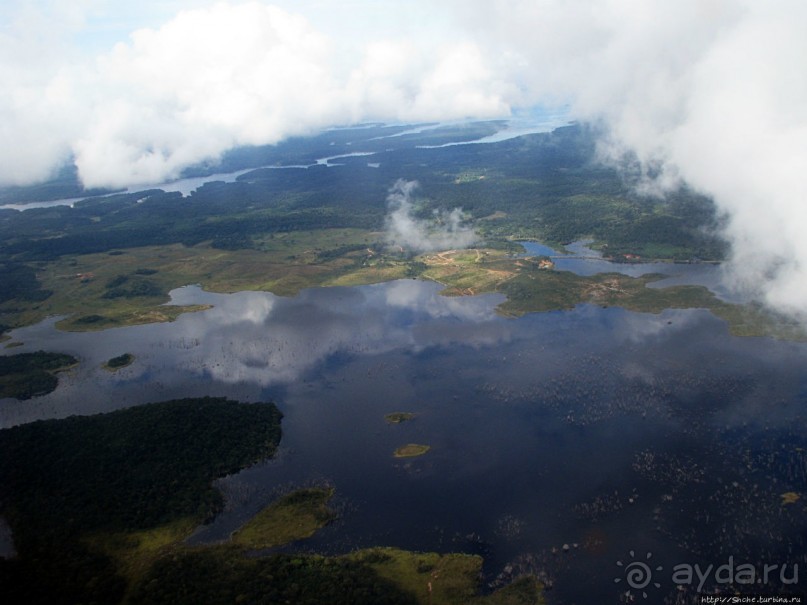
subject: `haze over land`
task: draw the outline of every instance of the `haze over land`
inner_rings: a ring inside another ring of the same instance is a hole
[[[6,92],[0,99],[3,134],[0,150],[0,183],[21,184],[44,180],[64,161],[74,161],[85,186],[123,186],[171,179],[196,162],[212,160],[236,145],[271,143],[334,125],[376,120],[415,121],[502,117],[537,104],[568,107],[569,118],[596,122],[603,127],[602,158],[622,164],[640,188],[662,194],[683,182],[713,197],[726,216],[724,234],[733,243],[731,268],[738,284],[751,289],[773,306],[803,319],[807,292],[807,240],[801,236],[806,217],[807,129],[806,6],[797,1],[690,0],[672,3],[597,2],[443,2],[436,8],[427,2],[279,2],[215,3],[198,0],[138,3],[138,8],[121,8],[120,3],[100,0],[81,2],[12,1],[0,8],[0,67]]]

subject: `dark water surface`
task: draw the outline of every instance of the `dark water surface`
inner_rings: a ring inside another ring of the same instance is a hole
[[[52,321],[12,332],[24,346],[2,351],[7,354],[44,349],[76,355],[82,361],[51,395],[23,402],[0,400],[0,426],[102,411],[176,397],[214,395],[249,401],[276,400],[285,416],[279,457],[219,482],[229,501],[224,514],[195,534],[193,542],[219,541],[283,490],[316,483],[334,484],[340,520],[293,549],[338,553],[375,544],[422,550],[474,552],[485,556],[485,581],[492,586],[527,570],[550,578],[549,603],[615,603],[630,597],[649,603],[671,602],[698,593],[698,579],[678,590],[671,576],[677,565],[751,565],[761,575],[764,565],[787,565],[785,579],[791,578],[794,564],[807,576],[807,510],[802,495],[807,493],[807,443],[804,412],[807,401],[807,345],[730,336],[724,323],[703,310],[670,310],[656,316],[582,305],[573,311],[535,314],[515,320],[496,316],[500,295],[460,298],[441,297],[435,284],[409,280],[364,287],[307,290],[292,299],[251,292],[218,296],[190,286],[172,292],[174,304],[210,303],[213,310],[181,316],[176,322],[79,334],[56,331]],[[393,450],[409,442],[431,445],[426,456],[406,460],[392,457]],[[103,362],[126,351],[136,355],[134,364],[113,374],[100,368]],[[415,412],[414,421],[388,426],[383,415],[396,411]],[[625,570],[647,562],[653,581],[642,583]],[[713,570],[701,590],[726,587]],[[765,587],[774,594],[782,588],[778,569]]]

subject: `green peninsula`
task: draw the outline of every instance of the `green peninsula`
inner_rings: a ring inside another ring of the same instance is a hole
[[[57,373],[69,369],[77,364],[78,360],[69,355],[38,351],[33,353],[25,353],[7,356],[0,356],[0,398],[10,397],[23,400],[47,394],[55,390],[58,384]]]
[[[212,480],[273,455],[280,438],[280,413],[274,404],[239,404],[219,397],[161,402],[98,415],[36,422],[0,431],[0,483],[4,496],[0,511],[11,527],[18,557],[0,561],[0,584],[12,603],[116,603],[151,563],[199,524],[215,515],[223,506],[222,494],[212,486]]]
[[[335,517],[335,513],[328,508],[327,503],[336,491],[332,488],[308,488],[294,491],[282,497],[265,508],[232,534],[232,543],[248,548],[257,549],[270,548],[310,537],[319,529],[331,522]]]

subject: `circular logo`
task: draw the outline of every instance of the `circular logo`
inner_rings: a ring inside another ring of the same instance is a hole
[[[660,588],[660,583],[656,582],[652,582],[653,578],[653,571],[660,571],[664,568],[660,565],[652,569],[648,563],[652,557],[652,553],[648,552],[645,557],[645,561],[635,560],[635,551],[629,551],[631,560],[625,563],[620,560],[616,564],[624,569],[622,577],[618,577],[613,580],[616,584],[625,581],[628,587],[627,593],[631,595],[634,590],[641,593],[643,598],[647,598],[648,594],[644,590],[652,583],[655,588]]]

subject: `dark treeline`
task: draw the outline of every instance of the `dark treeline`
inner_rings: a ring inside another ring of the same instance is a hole
[[[279,442],[281,414],[273,404],[241,404],[221,398],[184,399],[146,405],[99,415],[36,422],[0,431],[0,511],[11,525],[18,557],[0,561],[0,588],[4,603],[117,603],[123,595],[124,583],[111,559],[89,547],[85,538],[100,531],[123,532],[153,528],[186,517],[202,523],[222,508],[222,496],[210,483],[216,478],[231,473],[273,454]]]
[[[11,300],[42,301],[48,298],[53,292],[41,288],[34,269],[25,264],[17,262],[0,262],[0,304]]]

